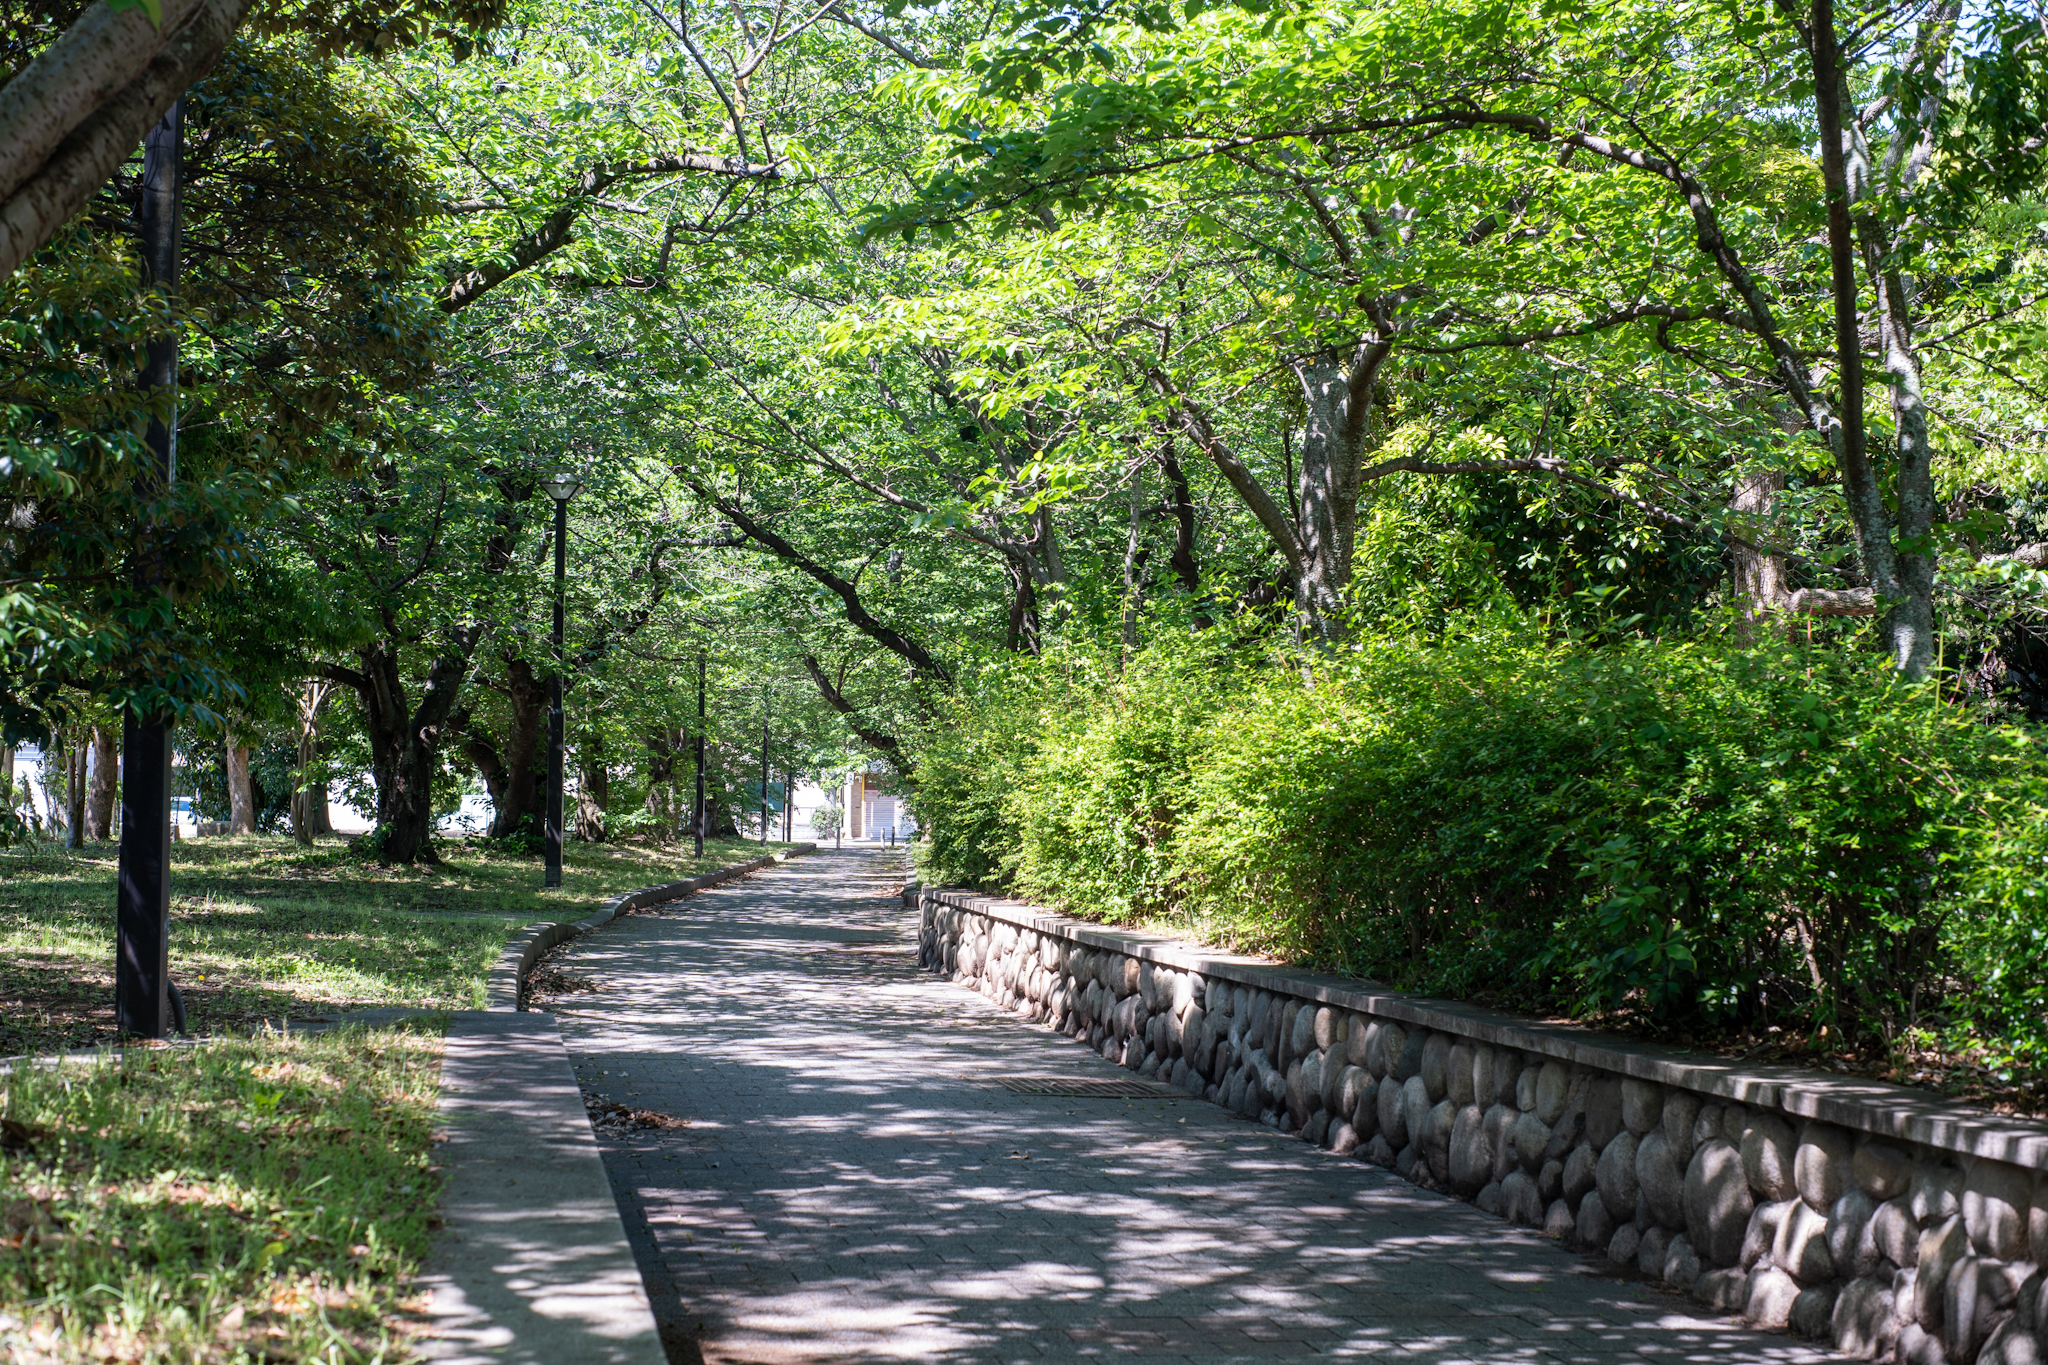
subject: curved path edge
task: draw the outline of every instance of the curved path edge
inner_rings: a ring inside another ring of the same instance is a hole
[[[509,942],[487,980],[488,1009],[450,1012],[442,1068],[437,1159],[448,1174],[439,1207],[442,1223],[417,1284],[426,1294],[419,1353],[445,1365],[663,1365],[667,1357],[555,1016],[523,1009],[527,977],[547,950],[642,907],[667,903],[780,863],[816,847],[804,843],[704,875],[615,895],[582,921],[531,924]]]

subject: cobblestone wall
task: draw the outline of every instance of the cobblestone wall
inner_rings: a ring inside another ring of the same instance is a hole
[[[1023,907],[1009,915],[976,898],[921,892],[920,963],[1097,1049],[1107,1059],[1333,1151],[1366,1161],[1664,1281],[1713,1308],[1834,1344],[1847,1355],[1929,1365],[2048,1365],[2048,1179],[2030,1165],[1984,1157],[1985,1127],[1958,1128],[1950,1146],[1905,1140],[1880,1094],[1859,1129],[1726,1098],[1727,1093],[1792,1094],[1780,1079],[1743,1089],[1744,1076],[1716,1073],[1713,1092],[1626,1075],[1574,1058],[1552,1029],[1540,1049],[1511,1047],[1476,1036],[1499,1028],[1431,1027],[1329,1002],[1292,985],[1303,977],[1238,959],[1211,971],[1153,960],[1174,954],[1103,944],[1116,936]],[[2017,1123],[1994,1133],[2000,1152],[2048,1153],[2040,1126]]]

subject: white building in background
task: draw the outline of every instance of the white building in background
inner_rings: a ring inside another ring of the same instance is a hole
[[[914,836],[916,827],[906,799],[895,790],[896,776],[883,765],[872,765],[869,769],[851,776],[837,795],[846,813],[846,837],[850,840],[873,842],[904,842]]]
[[[913,837],[917,829],[905,798],[892,790],[894,775],[879,766],[828,789],[811,782],[798,782],[795,794],[791,838],[798,842],[818,840],[815,820],[820,811],[837,804],[844,812],[843,841],[886,842],[893,836],[897,843]],[[781,839],[781,823],[778,817],[771,831],[771,838]]]

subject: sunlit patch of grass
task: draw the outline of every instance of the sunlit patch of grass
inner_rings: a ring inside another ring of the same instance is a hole
[[[430,1020],[398,1028],[224,1039],[199,1048],[141,1049],[53,1068],[17,1067],[0,1090],[0,1356],[12,1361],[172,1360],[206,1365],[250,1360],[389,1361],[406,1353],[392,1325],[428,1242],[438,1177],[430,1162],[442,1025]]]
[[[571,844],[565,851],[564,886],[543,889],[541,860],[458,842],[447,846],[440,867],[380,868],[331,841],[306,850],[279,836],[183,841],[174,849],[171,972],[185,996],[194,1033],[247,1032],[268,1021],[355,1006],[481,1007],[486,975],[512,930],[536,920],[581,918],[609,895],[742,862],[761,853],[759,844],[738,840],[709,841],[701,864],[683,846]],[[103,844],[76,853],[47,845],[0,852],[0,1056],[111,1040],[115,849]]]

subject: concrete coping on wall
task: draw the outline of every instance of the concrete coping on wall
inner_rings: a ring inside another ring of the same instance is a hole
[[[2000,1115],[1894,1084],[1787,1066],[1759,1064],[1653,1044],[1387,989],[1359,980],[1292,968],[1269,960],[1203,949],[1163,936],[1111,928],[1015,901],[941,888],[906,888],[906,901],[915,897],[1076,943],[1239,984],[1656,1083],[1970,1156],[2048,1171],[2048,1123]]]
[[[595,913],[576,921],[540,922],[526,926],[511,938],[486,978],[486,1009],[494,1011],[523,1011],[526,984],[534,966],[555,946],[603,926],[632,911],[680,899],[815,850],[815,843],[801,843],[748,861],[688,879],[643,888],[609,898]]]

